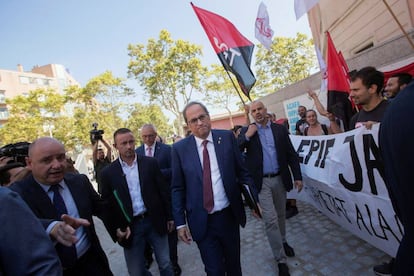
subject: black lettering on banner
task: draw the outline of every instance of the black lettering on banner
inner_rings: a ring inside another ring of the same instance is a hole
[[[400,221],[397,215],[395,213],[394,218],[398,227],[399,232],[401,235],[402,237],[404,233],[403,226],[402,226]]]
[[[320,165],[321,168],[324,168],[325,166],[325,161],[327,156],[329,152],[329,148],[333,147],[335,142],[335,139],[328,139],[330,140],[326,140],[326,145],[324,155],[322,161]]]
[[[357,204],[355,204],[356,216],[358,226],[361,231],[361,227],[360,223],[361,221],[366,231],[372,236],[374,235],[378,238],[385,240],[389,240],[387,233],[388,232],[400,243],[400,239],[398,236],[393,230],[380,209],[376,209],[378,221],[378,226],[380,228],[376,230],[373,224],[373,215],[372,215],[368,205],[364,204],[366,212],[366,217],[362,214]],[[401,237],[402,235],[401,230],[398,219],[394,216],[395,221],[400,231]],[[368,227],[364,219],[369,219],[369,229]],[[381,235],[376,231],[381,231],[383,235]]]
[[[360,230],[361,230],[361,226],[360,223],[361,221],[363,225],[367,232],[371,235],[372,235],[372,234],[365,223],[364,218],[364,217],[359,209],[358,205],[356,204],[355,203],[356,212],[356,216],[357,224]]]
[[[394,237],[398,242],[402,242],[401,241],[398,237],[392,230],[392,229],[384,217],[380,209],[378,209],[378,218],[379,224],[383,232],[385,239],[388,240],[388,238],[385,232],[385,230],[388,230]]]
[[[347,181],[342,173],[339,174],[339,180],[342,185],[347,189],[354,192],[358,192],[362,190],[363,179],[362,178],[362,170],[360,162],[358,158],[355,145],[354,137],[353,135],[345,138],[344,143],[349,143],[352,162],[354,170],[355,176],[355,183],[351,183]]]
[[[324,150],[320,150],[318,156],[317,160],[315,162],[314,166],[317,167],[319,166],[319,163],[322,157],[323,151]],[[321,148],[323,149],[325,144],[325,140],[322,140],[321,143]]]
[[[301,140],[301,142],[298,148],[297,153],[299,156],[299,161],[300,163],[304,163],[303,160],[303,158],[300,153],[304,152],[303,146],[308,146],[310,144],[310,140]]]
[[[347,221],[352,224],[351,220],[348,216],[346,209],[344,207],[344,203],[345,201],[339,198],[335,197],[334,197],[326,192],[319,190],[319,194],[321,199],[325,202],[325,206],[331,213],[335,214],[340,217],[344,216]],[[329,201],[330,205],[330,206],[328,206],[326,201],[323,197],[327,197]],[[329,207],[332,205],[333,210]]]
[[[384,167],[378,146],[376,144],[372,135],[373,134],[364,134],[363,137],[363,141],[365,161],[368,175],[369,182],[372,194],[376,195],[378,194],[375,181],[374,174],[374,169],[377,169],[382,178],[384,179]],[[370,159],[370,152],[372,152],[374,159]]]
[[[312,140],[311,143],[310,149],[305,159],[305,164],[308,164],[310,158],[313,152],[317,151],[319,149],[320,145],[320,144],[319,140]]]
[[[335,142],[335,139],[331,139],[327,140],[301,140],[301,142],[298,148],[297,152],[299,156],[299,162],[307,165],[314,152],[318,152],[318,156],[315,162],[314,166],[317,167],[324,168],[325,166],[325,161],[327,156],[329,152],[329,148],[333,147]],[[304,147],[306,146],[310,146],[308,153],[306,155],[304,159],[300,154],[305,152]]]

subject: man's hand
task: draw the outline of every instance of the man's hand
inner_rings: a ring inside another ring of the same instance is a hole
[[[116,231],[117,241],[120,242],[129,238],[131,234],[131,231],[129,226],[124,230],[126,231],[124,231],[119,228]]]
[[[88,220],[80,218],[75,218],[70,216],[66,214],[63,214],[61,217],[62,221],[69,225],[75,229],[79,228],[81,226],[86,226],[84,227],[90,226],[90,222]]]
[[[252,212],[253,216],[259,219],[261,218],[262,210],[260,205],[259,204],[258,202],[257,204],[259,211],[259,215],[253,208]]]
[[[50,235],[53,239],[62,244],[66,246],[71,246],[77,242],[77,239],[75,233],[77,228],[81,226],[88,226],[91,224],[88,220],[80,218],[75,218],[65,214],[61,217],[63,221],[58,222],[50,231]]]
[[[181,240],[187,244],[190,244],[192,240],[192,238],[191,234],[186,226],[183,227],[178,229],[177,232],[178,232],[178,236]]]
[[[311,98],[318,97],[315,91],[311,90],[310,88],[307,92],[309,97]]]
[[[294,184],[297,189],[298,193],[301,192],[302,188],[303,188],[303,184],[301,180],[296,180],[295,179]]]
[[[250,124],[248,127],[248,128],[245,134],[248,139],[249,137],[249,139],[257,132],[257,128],[256,124]]]
[[[170,233],[175,229],[175,225],[173,220],[169,220],[171,221],[167,221],[167,228],[169,233]]]
[[[375,121],[368,121],[362,124],[367,128],[365,129],[371,130],[373,125],[379,123]]]

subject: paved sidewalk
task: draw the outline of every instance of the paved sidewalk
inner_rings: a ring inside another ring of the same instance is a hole
[[[298,201],[299,214],[286,222],[288,243],[294,248],[296,256],[288,259],[288,263],[291,275],[375,275],[372,270],[372,266],[389,260],[389,256],[340,227],[310,205]],[[277,266],[273,259],[267,239],[264,235],[263,224],[252,216],[247,209],[247,226],[241,230],[241,258],[243,275],[250,276],[262,276],[277,275]],[[109,259],[112,271],[117,276],[128,275],[121,246],[113,243],[100,221],[96,219],[97,232],[100,237],[102,245]],[[180,241],[178,246],[179,262],[183,272],[181,276],[197,276],[205,275],[199,252],[195,242],[188,246]],[[159,275],[157,266],[155,261],[150,270],[153,275]]]

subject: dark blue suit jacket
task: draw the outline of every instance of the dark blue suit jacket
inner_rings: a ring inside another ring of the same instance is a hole
[[[2,240],[0,246],[0,275],[51,275],[55,276],[62,275],[62,271],[60,263],[52,243],[41,224],[19,195],[6,188],[0,187],[0,235]]]
[[[90,226],[85,228],[86,234],[91,244],[99,255],[101,261],[109,265],[105,254],[101,246],[96,233],[92,217],[94,215],[104,219],[104,207],[103,202],[97,192],[96,192],[86,176],[81,174],[66,174],[64,180],[70,191],[74,200],[79,213],[80,218],[86,219],[90,222]],[[45,229],[53,221],[60,220],[56,210],[47,194],[35,180],[31,174],[30,176],[21,181],[14,183],[10,188],[19,194],[31,209],[36,216],[40,219]]]
[[[172,191],[173,213],[176,226],[188,224],[194,240],[197,241],[202,240],[206,233],[208,214],[203,205],[203,196],[202,167],[200,161],[194,136],[192,135],[172,145]],[[219,168],[225,191],[230,204],[231,209],[237,221],[241,226],[245,225],[246,219],[241,194],[240,183],[252,184],[252,180],[242,161],[241,155],[238,149],[236,141],[232,132],[225,130],[212,130],[212,135]]]
[[[169,186],[162,174],[159,168],[157,160],[155,158],[137,155],[137,159],[141,192],[142,197],[150,219],[152,224],[157,232],[162,235],[167,234],[167,221],[172,220],[170,192]],[[102,197],[106,204],[108,215],[105,224],[114,241],[116,241],[116,229],[128,226],[133,227],[132,222],[128,222],[125,217],[133,218],[133,211],[132,202],[129,191],[127,182],[118,158],[102,171]],[[127,215],[122,212],[120,204],[115,197],[114,191],[116,191]],[[127,246],[129,242],[120,245]]]
[[[160,168],[162,173],[166,179],[169,184],[171,183],[171,146],[162,143],[156,142],[155,145],[154,158],[157,159]],[[137,155],[145,156],[146,154],[144,145],[139,146],[136,150]]]
[[[280,168],[280,172],[284,186],[287,191],[291,190],[293,186],[292,179],[292,173],[294,180],[302,180],[302,175],[301,175],[299,159],[297,154],[290,140],[286,127],[273,123],[270,124],[273,133],[274,141],[277,152],[278,161]],[[263,170],[263,151],[259,136],[257,132],[247,141],[245,134],[247,130],[247,127],[243,127],[241,131],[238,140],[240,150],[246,154],[246,164],[248,169],[252,175],[258,191],[260,192],[262,186]]]

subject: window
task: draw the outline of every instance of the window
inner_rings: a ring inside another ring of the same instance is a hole
[[[30,81],[29,77],[24,76],[20,76],[19,79],[21,84],[29,84],[30,82]]]
[[[5,94],[5,90],[0,90],[0,104],[2,104],[6,102]]]
[[[8,119],[9,115],[7,108],[3,107],[1,108],[0,109],[0,119]]]

